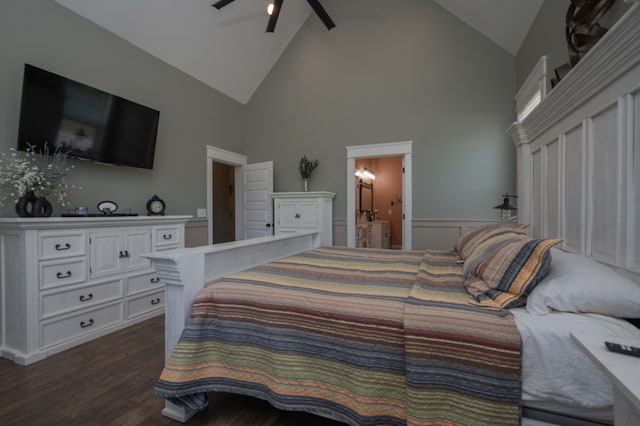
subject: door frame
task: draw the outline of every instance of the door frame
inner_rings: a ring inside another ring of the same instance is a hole
[[[355,239],[356,221],[355,214],[356,210],[355,193],[355,160],[363,158],[373,158],[397,156],[403,156],[403,169],[402,206],[403,218],[402,225],[403,233],[402,246],[403,250],[411,250],[412,244],[412,149],[413,141],[404,141],[402,142],[396,142],[364,145],[352,146],[347,146],[347,245],[350,247],[355,247]]]
[[[210,246],[213,242],[213,203],[212,190],[213,168],[212,163],[213,161],[234,166],[234,167],[247,165],[247,156],[207,145],[206,150],[207,187],[207,212],[208,234],[207,241]],[[236,228],[237,228],[238,214],[236,210],[235,215]]]

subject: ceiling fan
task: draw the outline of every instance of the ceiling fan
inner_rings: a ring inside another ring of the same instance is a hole
[[[274,0],[269,4],[268,13],[270,15],[267,27],[266,32],[274,32],[282,4],[284,0]],[[307,1],[316,14],[329,30],[336,26],[334,23],[318,0],[307,0]],[[235,0],[219,0],[211,5],[219,10]]]

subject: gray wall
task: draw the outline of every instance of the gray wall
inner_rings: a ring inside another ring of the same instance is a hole
[[[3,0],[0,6],[0,150],[5,151],[16,146],[21,93],[23,67],[26,62],[159,110],[160,122],[153,170],[108,166],[72,160],[74,183],[83,187],[70,197],[71,204],[88,206],[93,211],[100,200],[114,200],[122,209],[129,208],[143,215],[147,199],[156,193],[166,201],[168,214],[195,214],[195,208],[206,207],[206,144],[242,153],[244,106],[157,59],[50,0]],[[12,202],[0,211],[1,216],[15,216]],[[62,211],[55,205],[54,216]]]
[[[565,17],[570,4],[570,0],[545,0],[524,41],[517,55],[516,65],[517,71],[517,87],[519,88],[524,82],[541,56],[548,55],[548,70],[550,78],[554,76],[554,69],[568,62],[569,60],[567,44],[565,36]],[[631,4],[619,0],[614,3],[605,16],[599,21],[602,26],[609,28],[627,11]]]
[[[302,154],[321,161],[311,179],[312,189],[336,192],[334,218],[346,218],[346,146],[413,140],[413,182],[414,218],[449,219],[495,219],[499,213],[491,208],[500,202],[500,193],[515,191],[515,148],[505,131],[514,120],[515,58],[430,0],[406,0],[401,3],[382,0],[327,0],[322,3],[338,26],[330,31],[312,14],[247,105],[245,132],[246,153],[251,162],[274,160],[274,186],[277,191],[298,191],[302,187],[297,165]]]
[[[334,206],[335,218],[346,218],[346,146],[409,140],[414,140],[414,219],[495,219],[497,212],[491,207],[500,202],[499,193],[515,191],[515,148],[504,132],[514,118],[515,58],[429,0],[404,0],[402,7],[382,0],[327,0],[323,3],[339,26],[328,32],[313,14],[252,98],[247,108],[49,0],[8,0],[0,4],[0,149],[5,151],[16,144],[23,64],[30,63],[160,110],[161,114],[155,165],[153,171],[72,161],[74,182],[84,187],[70,197],[71,204],[94,207],[99,201],[107,199],[143,214],[146,200],[155,192],[167,201],[169,214],[194,214],[196,208],[205,206],[206,188],[205,144],[249,155],[250,161],[275,160],[275,190],[301,190],[297,164],[303,154],[321,161],[311,180],[312,188],[338,192]],[[14,216],[12,204],[0,210],[2,216]]]

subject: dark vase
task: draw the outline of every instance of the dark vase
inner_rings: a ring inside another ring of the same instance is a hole
[[[34,204],[38,199],[32,191],[28,191],[25,195],[21,196],[16,204],[15,209],[19,217],[33,217]]]
[[[36,201],[34,202],[32,210],[32,217],[50,217],[52,213],[52,206],[50,202],[44,197],[38,197]]]

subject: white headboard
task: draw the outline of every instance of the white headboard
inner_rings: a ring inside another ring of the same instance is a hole
[[[636,1],[626,13],[522,122],[516,122],[508,130],[517,146],[519,222],[531,224],[532,237],[563,237],[563,248],[634,273],[640,273],[640,5]]]

